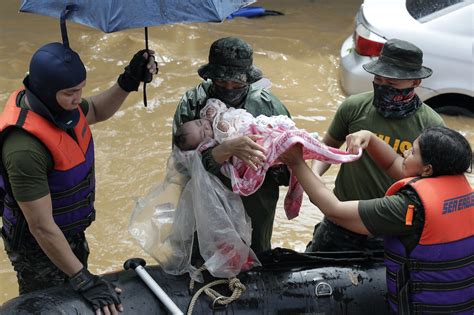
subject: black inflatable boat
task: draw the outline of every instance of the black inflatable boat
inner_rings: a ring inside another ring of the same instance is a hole
[[[277,248],[260,258],[263,266],[241,274],[237,277],[246,287],[245,292],[236,300],[224,307],[218,305],[205,294],[200,295],[194,306],[192,314],[334,314],[390,314],[386,300],[385,269],[383,262],[383,252],[345,252],[301,254],[290,250]],[[4,303],[0,308],[0,314],[94,314],[87,303],[66,285],[62,287],[51,288],[23,295]],[[125,314],[168,314],[167,309],[133,270],[125,270],[103,275],[124,290],[121,296]],[[189,289],[190,279],[188,275],[172,276],[165,273],[157,266],[149,266],[145,269],[183,313],[187,313],[191,299],[202,284],[197,283],[192,293]],[[226,295],[231,293],[226,285],[217,285],[214,289]],[[209,277],[206,282],[214,280]]]

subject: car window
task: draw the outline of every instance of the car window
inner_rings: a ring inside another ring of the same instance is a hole
[[[466,0],[406,0],[406,6],[408,11],[412,17],[420,21],[425,19],[429,16],[433,14],[437,13],[444,9],[450,8],[450,7],[454,9],[460,6],[468,5],[470,1]]]

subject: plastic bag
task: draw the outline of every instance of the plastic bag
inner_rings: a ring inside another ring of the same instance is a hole
[[[227,189],[218,178],[206,171],[202,164],[201,157],[198,151],[184,153],[176,149],[172,153],[167,164],[168,168],[166,177],[163,183],[154,188],[147,196],[138,200],[132,214],[129,229],[132,236],[137,240],[144,250],[157,260],[165,272],[176,275],[183,274],[187,272],[197,281],[201,281],[200,275],[196,273],[196,268],[191,265],[191,256],[194,239],[194,232],[197,231],[200,253],[209,272],[215,277],[226,278],[236,276],[240,271],[249,269],[260,264],[256,256],[250,248],[251,236],[251,222],[244,209],[240,196]]]

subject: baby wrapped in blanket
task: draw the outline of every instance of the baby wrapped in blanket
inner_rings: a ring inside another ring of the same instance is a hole
[[[235,193],[246,196],[250,195],[259,189],[265,178],[266,173],[270,167],[280,164],[278,157],[293,145],[299,143],[303,144],[303,158],[307,160],[312,159],[319,160],[335,164],[356,161],[361,155],[361,151],[357,154],[351,154],[325,145],[305,130],[298,129],[289,117],[282,115],[269,117],[262,115],[254,117],[244,109],[229,108],[218,99],[210,98],[200,113],[201,119],[186,122],[177,129],[174,140],[177,147],[182,150],[193,150],[197,149],[202,152],[218,143],[241,136],[260,135],[256,142],[265,148],[265,161],[255,169],[236,157],[232,158],[224,163],[221,169],[222,173],[231,179],[232,189]],[[284,206],[287,217],[291,219],[297,216],[302,202],[303,190],[294,176],[291,176],[289,188],[285,197]]]

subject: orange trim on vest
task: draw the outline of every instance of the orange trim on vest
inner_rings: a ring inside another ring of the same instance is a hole
[[[414,206],[415,205],[410,204],[409,206],[408,204],[405,220],[405,225],[410,226],[414,225],[413,224]]]
[[[421,200],[425,211],[425,222],[419,244],[424,245],[447,243],[463,239],[474,235],[474,193],[472,188],[464,175],[453,175],[428,178],[423,178],[409,184],[415,189]],[[414,178],[407,178],[393,184],[387,191],[386,195],[393,195],[401,188],[409,183]]]
[[[79,121],[75,127],[74,132],[77,138],[77,142],[63,130],[57,127],[52,123],[41,116],[28,109],[26,118],[22,128],[39,139],[47,148],[50,151],[54,161],[54,169],[61,171],[70,169],[84,162],[87,149],[92,138],[92,135],[86,119],[79,106],[80,117]],[[0,132],[11,126],[15,126],[22,109],[16,105],[17,95],[25,89],[20,88],[11,94],[0,117]]]

